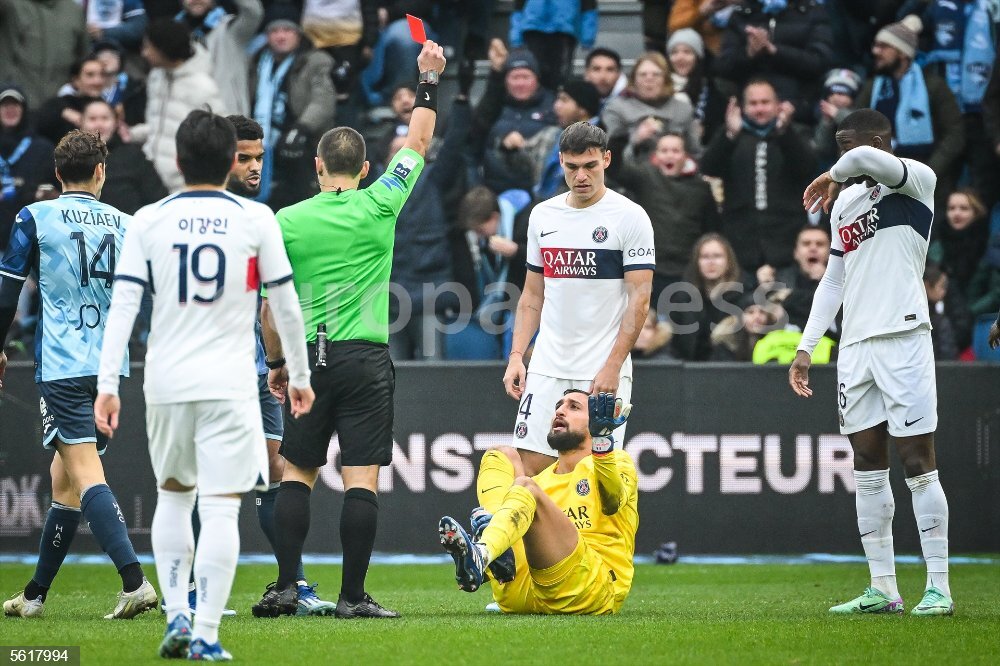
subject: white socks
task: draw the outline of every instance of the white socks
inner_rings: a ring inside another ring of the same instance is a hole
[[[927,567],[927,587],[936,587],[947,596],[951,596],[948,578],[948,522],[949,514],[947,501],[938,477],[938,470],[905,480],[912,493],[913,507],[917,523],[923,556]]]
[[[240,546],[238,523],[240,499],[234,497],[203,495],[199,499],[199,514],[201,522],[201,530],[194,565],[197,594],[197,610],[192,639],[202,638],[208,644],[218,643],[218,629],[224,608],[229,596],[236,570]]]
[[[191,518],[196,499],[196,491],[177,492],[160,489],[151,528],[151,538],[160,590],[164,600],[168,624],[178,615],[182,614],[190,619],[188,600],[188,584],[195,547]]]
[[[889,481],[889,469],[872,471],[854,471],[856,486],[856,504],[859,532],[870,570],[872,587],[879,590],[892,600],[899,598],[895,575],[892,528],[895,505]]]

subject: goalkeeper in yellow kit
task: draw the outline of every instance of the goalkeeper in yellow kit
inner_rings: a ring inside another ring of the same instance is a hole
[[[626,421],[631,407],[606,392],[590,397],[586,392],[570,389],[558,402],[547,441],[558,453],[558,461],[534,477],[525,476],[516,448],[503,447],[486,452],[481,463],[476,489],[482,508],[473,511],[473,537],[453,517],[443,517],[439,523],[440,541],[456,562],[456,580],[464,591],[475,592],[489,573],[493,594],[501,610],[508,613],[565,614],[611,614],[619,611],[632,586],[635,536],[638,525],[636,471],[630,455],[615,448],[611,432]]]

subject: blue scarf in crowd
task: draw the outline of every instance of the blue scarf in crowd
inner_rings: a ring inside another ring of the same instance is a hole
[[[929,97],[921,68],[914,63],[899,82],[899,98],[896,103],[893,126],[895,141],[899,146],[916,146],[934,144],[934,135],[931,117]],[[887,76],[876,76],[874,82],[870,107],[874,109],[883,98],[890,98],[895,94],[891,78]]]
[[[260,58],[257,69],[257,86],[253,114],[254,119],[263,127],[265,152],[261,178],[260,192],[255,200],[266,203],[270,194],[274,165],[274,148],[281,139],[281,129],[285,122],[287,113],[287,94],[282,89],[285,78],[295,59],[295,54],[289,54],[277,68],[271,50],[265,50]]]
[[[933,48],[928,55],[926,63],[943,63],[945,79],[965,113],[981,111],[981,103],[990,79],[996,56],[995,40],[993,32],[993,14],[997,12],[995,0],[976,0],[961,5],[951,2],[937,2],[931,10],[931,16],[936,27]]]
[[[759,138],[765,138],[773,132],[777,125],[777,118],[772,119],[770,122],[762,125],[756,123],[744,116],[743,119],[743,130]]]
[[[191,36],[193,40],[203,43],[207,36],[222,20],[227,14],[225,10],[221,7],[216,7],[207,13],[199,25],[195,27],[192,27]],[[188,20],[189,15],[186,11],[182,10],[173,19],[178,22],[184,22]]]
[[[0,156],[0,200],[9,199],[13,199],[16,194],[16,190],[15,179],[13,175],[12,167],[19,161],[31,146],[32,140],[30,137],[24,137],[6,159]]]

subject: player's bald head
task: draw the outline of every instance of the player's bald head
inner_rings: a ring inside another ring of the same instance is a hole
[[[838,126],[836,135],[838,144],[844,150],[863,145],[871,145],[878,148],[889,150],[891,145],[892,126],[888,117],[875,109],[859,109],[849,114]]]

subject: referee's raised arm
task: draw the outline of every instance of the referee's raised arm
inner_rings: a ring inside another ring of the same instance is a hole
[[[418,68],[420,73],[416,96],[404,148],[408,148],[424,156],[431,142],[436,121],[438,97],[438,83],[446,63],[442,47],[433,41],[425,41],[417,60]]]

